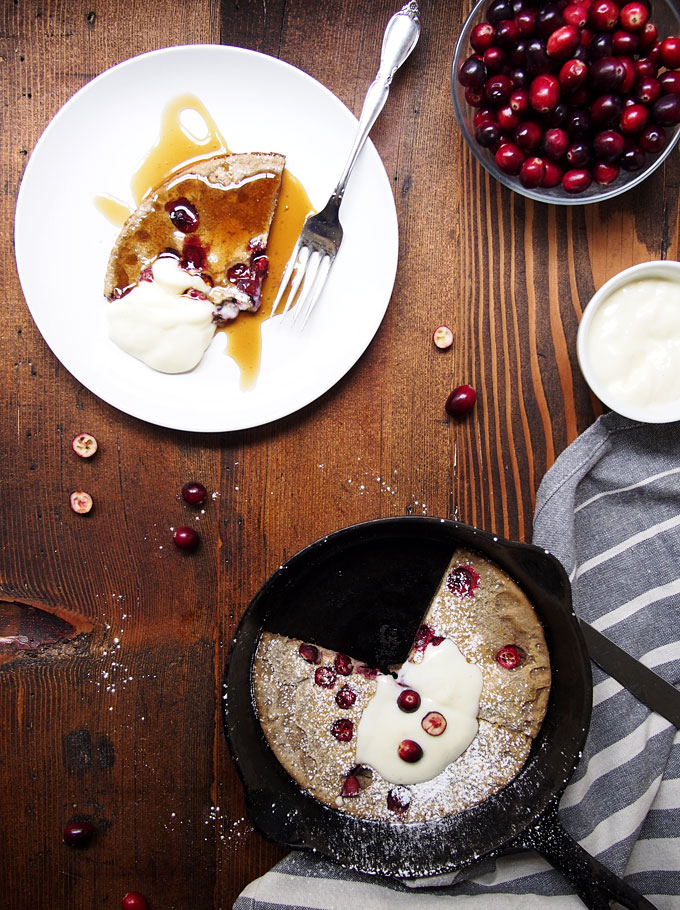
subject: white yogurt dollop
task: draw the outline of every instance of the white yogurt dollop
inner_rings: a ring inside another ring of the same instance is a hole
[[[650,277],[633,281],[616,289],[604,300],[591,321],[587,345],[587,353],[593,378],[599,385],[606,402],[616,410],[620,407],[625,414],[627,404],[637,408],[656,408],[680,401],[680,282],[660,277]]]
[[[419,783],[434,778],[449,764],[461,755],[476,736],[478,728],[477,715],[482,685],[482,670],[467,662],[452,640],[444,639],[439,645],[428,645],[421,663],[406,662],[400,670],[396,680],[391,676],[378,676],[377,691],[363,712],[357,731],[356,762],[370,766],[389,782],[404,785]],[[446,719],[446,730],[438,736],[432,736],[423,729],[422,720],[431,711],[439,712]],[[397,700],[405,687],[417,691],[421,698],[420,707],[413,713],[406,713],[398,707]],[[410,764],[399,757],[398,748],[402,740],[414,740],[422,749],[422,758]]]
[[[156,370],[167,373],[180,373],[194,368],[201,359],[216,332],[212,318],[214,306],[210,300],[187,296],[186,292],[192,288],[208,296],[211,289],[201,278],[182,269],[175,257],[164,256],[157,259],[152,265],[153,281],[142,281],[123,297],[113,302],[108,309],[108,326],[110,338],[120,347]]]

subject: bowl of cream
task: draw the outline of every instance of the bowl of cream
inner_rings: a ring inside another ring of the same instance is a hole
[[[680,420],[680,262],[663,260],[642,263],[622,271],[607,281],[596,293],[585,308],[577,333],[577,354],[580,368],[593,393],[609,408],[630,419],[651,423],[663,423]]]

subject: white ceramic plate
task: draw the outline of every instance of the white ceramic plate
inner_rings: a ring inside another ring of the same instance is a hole
[[[199,366],[187,374],[159,374],[121,350],[108,339],[102,290],[107,260],[118,231],[95,206],[94,198],[105,193],[133,205],[130,184],[133,174],[158,139],[162,112],[169,102],[184,94],[196,94],[214,119],[232,151],[278,151],[286,154],[288,168],[302,183],[316,209],[324,205],[342,171],[355,134],[357,119],[333,94],[308,75],[282,61],[251,51],[214,44],[167,48],[130,59],[101,74],[70,98],[45,130],[28,163],[18,198],[15,227],[15,247],[20,280],[30,311],[44,339],[64,366],[90,391],[122,411],[161,426],[190,431],[221,432],[257,426],[292,413],[319,397],[345,375],[366,349],[382,321],[393,289],[398,253],[397,215],[389,179],[374,146],[368,141],[355,168],[340,212],[345,236],[326,290],[302,333],[290,333],[279,315],[262,323],[262,364],[255,386],[241,391],[239,368],[227,354],[225,333],[218,333]]]

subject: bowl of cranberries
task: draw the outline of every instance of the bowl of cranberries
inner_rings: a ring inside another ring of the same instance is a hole
[[[481,164],[504,185],[528,197],[556,204],[583,204],[611,198],[639,184],[661,165],[680,139],[680,16],[670,0],[493,0],[480,0],[467,20],[456,45],[451,76],[454,109],[466,141]]]

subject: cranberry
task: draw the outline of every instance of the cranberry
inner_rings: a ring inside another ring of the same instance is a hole
[[[148,904],[146,899],[140,892],[128,892],[121,901],[121,906],[122,910],[148,910]]]
[[[545,173],[545,163],[543,159],[537,156],[532,156],[524,161],[520,170],[519,179],[523,186],[527,188],[535,188],[541,186]]]
[[[500,21],[512,18],[513,13],[511,4],[505,0],[492,0],[487,10],[486,15],[487,20],[493,25],[497,25]]]
[[[502,49],[495,46],[492,46],[485,51],[483,57],[483,62],[489,74],[497,74],[507,66],[507,59],[506,55]]]
[[[631,32],[641,31],[644,27],[649,17],[649,12],[646,6],[638,0],[631,0],[631,2],[625,4],[620,10],[619,19],[621,25],[627,30]]]
[[[544,135],[541,148],[545,157],[553,161],[557,161],[564,157],[570,145],[570,139],[568,133],[564,130],[560,128],[553,128],[546,131]]]
[[[652,59],[648,57],[644,57],[635,61],[635,68],[638,78],[647,77],[653,78],[657,76],[658,71],[658,67]]]
[[[654,120],[659,124],[663,126],[672,126],[680,122],[680,94],[674,93],[661,96],[652,107],[652,115]]]
[[[470,56],[464,61],[459,70],[458,77],[459,81],[464,87],[481,88],[484,84],[488,75],[487,68],[482,58],[475,54]]]
[[[662,65],[670,69],[674,69],[680,67],[680,37],[667,37],[661,43],[659,49],[659,57]]]
[[[477,108],[483,107],[486,101],[482,87],[478,89],[470,87],[466,87],[464,93],[464,95],[467,103],[471,106]]]
[[[73,511],[79,514],[87,514],[93,509],[93,500],[90,494],[81,490],[70,493],[70,506]]]
[[[335,698],[336,704],[343,709],[348,709],[354,705],[357,695],[348,685],[344,685],[338,691]]]
[[[459,565],[452,570],[447,576],[446,581],[446,586],[450,592],[457,596],[464,597],[470,597],[474,596],[476,590],[479,585],[480,577],[473,567],[468,565]]]
[[[194,205],[185,198],[181,197],[179,199],[166,203],[165,210],[168,214],[175,228],[182,233],[187,234],[193,233],[197,230],[199,222],[199,217],[198,212]]]
[[[88,433],[80,433],[72,439],[72,447],[74,452],[79,456],[83,458],[90,458],[97,452],[98,446],[96,438],[92,435]]]
[[[502,105],[507,102],[513,90],[513,86],[509,77],[503,74],[497,74],[490,77],[486,82],[484,89],[486,99],[491,103],[497,105]]]
[[[475,134],[476,140],[480,146],[494,150],[498,148],[501,139],[502,133],[498,124],[494,122],[487,122],[476,129]]]
[[[597,0],[589,7],[589,20],[593,27],[601,31],[609,31],[613,29],[617,23],[619,18],[619,9],[613,0]]]
[[[575,2],[567,5],[564,9],[562,14],[565,23],[575,26],[580,30],[585,26],[588,20],[588,6],[584,3]]]
[[[520,116],[509,103],[499,109],[497,115],[498,121],[498,125],[503,132],[512,132],[519,124],[520,120]]]
[[[680,93],[680,71],[676,70],[667,70],[658,76],[658,81],[660,94],[671,94]],[[642,78],[639,82],[643,82]]]
[[[406,739],[401,741],[398,747],[398,756],[404,761],[410,763],[414,763],[422,759],[423,751],[420,745],[413,740]]]
[[[447,722],[445,718],[440,712],[434,711],[430,711],[422,718],[421,725],[425,732],[432,736],[439,736],[443,734],[447,727]]]
[[[412,799],[410,791],[405,787],[401,786],[397,786],[389,790],[386,798],[387,806],[389,810],[398,814],[404,813],[408,808]]]
[[[620,169],[618,165],[599,161],[593,166],[593,178],[598,185],[607,186],[614,182],[619,175]]]
[[[552,188],[560,185],[562,180],[563,172],[562,166],[554,162],[546,161],[544,174],[541,186],[544,188]]]
[[[648,20],[643,29],[639,35],[639,46],[641,51],[645,52],[652,48],[656,44],[658,36],[658,31],[656,25],[652,22]]]
[[[592,161],[592,148],[590,144],[582,141],[571,143],[566,153],[566,161],[567,167],[574,168],[586,168]]]
[[[525,37],[531,37],[535,33],[536,25],[536,13],[535,9],[529,8],[524,8],[515,16],[515,21],[521,35]]]
[[[523,88],[518,88],[510,94],[509,104],[513,111],[519,114],[524,114],[529,110],[530,104],[529,94],[527,90]]]
[[[615,30],[612,36],[612,52],[619,57],[626,56],[632,57],[639,49],[640,39],[637,35],[625,30]]]
[[[531,84],[530,89],[530,101],[533,108],[540,113],[546,113],[554,109],[558,104],[560,97],[560,91],[558,79],[554,75],[548,74],[541,74],[536,77]]]
[[[629,57],[620,57],[619,60],[624,70],[624,77],[619,88],[619,92],[625,95],[629,93],[633,89],[637,76],[633,60]]]
[[[536,26],[538,31],[544,38],[548,38],[555,31],[562,26],[564,21],[559,8],[555,3],[542,3],[538,9],[536,19]]]
[[[357,777],[352,775],[349,775],[344,782],[341,791],[341,796],[347,798],[357,797],[360,793],[361,789],[360,783]]]
[[[514,133],[514,139],[516,144],[524,151],[532,151],[539,147],[542,136],[541,128],[534,121],[525,121],[517,127]]]
[[[450,327],[446,325],[440,325],[435,330],[433,334],[433,344],[440,350],[446,350],[452,346],[454,339],[454,334]]]
[[[619,59],[612,56],[604,56],[597,60],[593,61],[590,68],[589,77],[591,85],[596,92],[609,92],[618,89],[625,77],[626,73],[623,65]]]
[[[348,742],[352,739],[354,731],[354,725],[352,721],[346,718],[342,718],[334,721],[331,727],[331,733],[336,739],[342,742]]]
[[[645,153],[641,145],[632,145],[625,149],[620,161],[620,167],[629,172],[639,171],[644,167],[645,161]]]
[[[605,32],[594,35],[588,44],[587,48],[590,62],[607,56],[611,56],[613,52],[613,39],[611,34]]]
[[[561,67],[558,78],[562,90],[569,92],[573,92],[578,89],[585,83],[588,72],[588,68],[583,61],[574,58],[565,62]]]
[[[593,125],[591,114],[587,109],[579,108],[572,111],[565,120],[564,127],[572,139],[578,139],[585,138],[590,135]]]
[[[183,499],[188,503],[194,505],[198,505],[204,502],[207,496],[207,491],[204,485],[195,481],[189,481],[182,486],[181,493]]]
[[[527,44],[525,50],[525,55],[527,70],[533,76],[548,73],[552,65],[551,61],[546,52],[545,45],[543,41],[539,39],[534,39]]]
[[[410,689],[406,689],[400,693],[397,699],[397,704],[400,710],[406,713],[413,713],[420,707],[421,701],[421,696],[414,690]]]
[[[311,644],[302,643],[298,650],[301,657],[308,662],[314,664],[318,663],[319,659],[319,651],[317,647]]]
[[[562,185],[566,192],[573,193],[577,193],[581,192],[589,187],[592,181],[592,175],[586,168],[574,168],[565,172],[562,178]]]
[[[571,56],[580,43],[580,31],[575,25],[564,25],[553,32],[548,38],[546,44],[546,53],[551,57],[561,60],[565,60]]]
[[[618,95],[612,94],[605,94],[597,98],[593,103],[590,110],[592,121],[598,128],[605,129],[618,125],[619,120],[623,106],[621,99]]]
[[[496,27],[496,40],[499,45],[504,48],[511,48],[519,42],[520,35],[520,31],[518,26],[514,19],[506,19],[499,22]]]
[[[315,683],[320,686],[326,688],[331,688],[335,685],[336,679],[336,673],[334,669],[326,666],[322,666],[317,668],[315,672]]]
[[[183,244],[182,257],[180,261],[180,266],[187,270],[195,270],[200,271],[205,267],[206,253],[205,249],[197,240],[187,241]]]
[[[495,30],[492,24],[485,22],[477,25],[473,28],[470,37],[470,43],[473,49],[479,53],[481,53],[493,44],[495,36]]]
[[[448,397],[445,404],[445,409],[449,416],[460,418],[465,416],[470,413],[474,406],[476,401],[476,392],[471,386],[465,384],[455,387]]]
[[[430,626],[422,624],[417,631],[414,642],[414,649],[417,651],[424,651],[427,646],[432,640],[434,636],[434,633]]]
[[[87,846],[92,840],[96,832],[95,826],[87,822],[73,822],[66,825],[63,830],[63,840],[68,846],[82,848]]]
[[[354,666],[351,658],[344,654],[339,653],[335,655],[334,666],[337,673],[342,676],[348,676],[352,674]]]
[[[648,116],[648,109],[642,104],[634,104],[625,108],[621,115],[620,124],[621,131],[625,134],[636,134],[641,132],[647,124]]]
[[[645,151],[652,153],[657,153],[662,151],[666,146],[668,141],[666,132],[662,127],[651,124],[642,133],[640,137],[640,144]]]
[[[514,669],[521,663],[522,657],[521,653],[517,647],[511,644],[508,644],[499,649],[495,656],[495,660],[503,667],[507,669]]]
[[[607,163],[614,163],[619,159],[624,149],[624,142],[623,138],[619,132],[612,130],[606,130],[596,134],[593,145],[595,153],[600,160]]]

